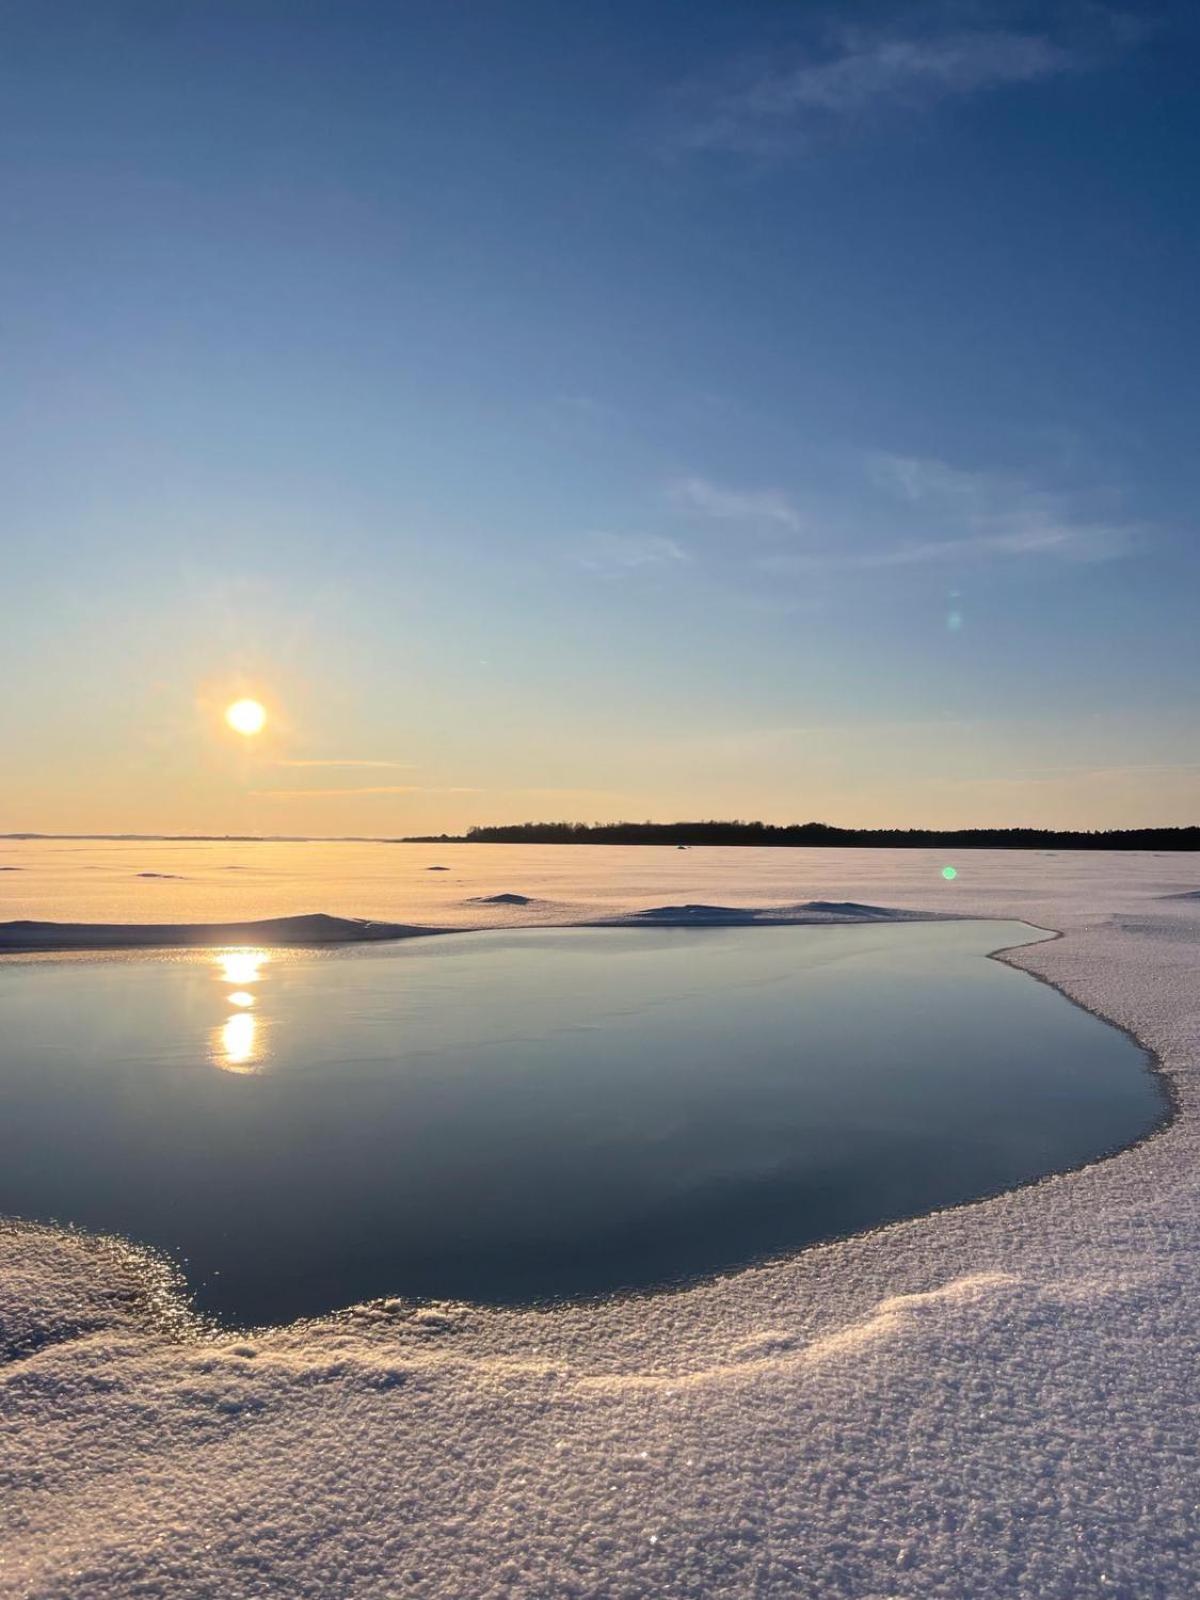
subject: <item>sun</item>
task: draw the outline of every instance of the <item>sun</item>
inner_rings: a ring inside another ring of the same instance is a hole
[[[260,702],[246,698],[230,704],[225,711],[225,720],[232,729],[245,736],[251,736],[260,732],[265,725],[267,718],[266,710]]]

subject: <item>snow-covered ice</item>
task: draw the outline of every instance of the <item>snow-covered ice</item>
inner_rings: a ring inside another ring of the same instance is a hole
[[[517,892],[550,905],[547,921],[622,919],[662,906],[791,907],[814,900],[1027,919],[1064,937],[1023,947],[1008,959],[1131,1032],[1158,1056],[1178,1111],[1167,1129],[1113,1159],[1003,1197],[875,1232],[672,1294],[543,1312],[379,1302],[325,1321],[216,1340],[189,1329],[163,1270],[120,1243],[15,1226],[0,1239],[1,1595],[8,1597],[488,1597],[751,1597],[1172,1600],[1200,1592],[1200,905],[1200,859],[1178,856],[998,853],[961,855],[952,889],[925,852],[492,850],[438,846],[455,880],[424,877],[430,855],[392,848],[405,882],[422,878],[418,912],[395,883],[353,914],[461,926],[466,894],[473,920],[531,925],[530,907],[478,904],[479,897]],[[184,883],[157,885],[145,893],[190,893]],[[257,914],[296,909],[276,899]]]

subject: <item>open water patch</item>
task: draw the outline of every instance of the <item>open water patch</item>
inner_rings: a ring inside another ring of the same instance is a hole
[[[1100,1156],[1151,1130],[1164,1105],[1143,1053],[1123,1034],[986,954],[1040,936],[1023,924],[962,921],[891,925],[642,927],[473,933],[315,951],[241,945],[93,960],[0,963],[0,1212],[124,1235],[159,1247],[181,1265],[200,1308],[237,1326],[281,1321],[388,1294],[513,1304],[654,1288],[995,1192]]]

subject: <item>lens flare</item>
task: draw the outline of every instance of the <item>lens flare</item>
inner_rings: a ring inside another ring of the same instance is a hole
[[[942,875],[945,880],[950,881],[955,879],[958,875],[956,867],[948,865],[942,868]]]

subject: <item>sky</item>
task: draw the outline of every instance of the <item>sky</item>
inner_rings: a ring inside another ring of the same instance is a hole
[[[1130,827],[1200,822],[1197,257],[1200,18],[1188,5],[851,4],[456,0],[7,0],[0,68],[0,585],[0,830],[398,835],[529,819],[736,817],[865,825]],[[268,726],[251,739],[230,731],[222,712],[239,695],[262,701]]]

